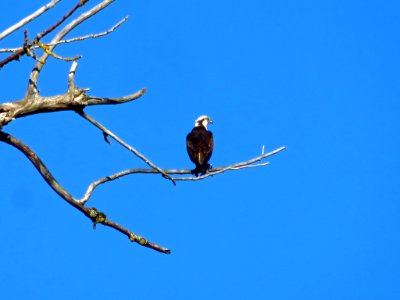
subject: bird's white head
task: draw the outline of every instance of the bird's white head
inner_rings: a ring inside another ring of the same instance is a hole
[[[214,123],[213,122],[210,117],[203,115],[199,117],[195,120],[195,127],[202,126],[204,126],[207,130],[207,125],[210,124]]]

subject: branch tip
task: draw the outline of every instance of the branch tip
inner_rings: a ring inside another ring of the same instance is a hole
[[[75,82],[74,84],[75,75],[78,65],[79,64],[75,61],[74,60],[70,68],[70,70],[68,76],[68,92],[72,95],[75,89]]]

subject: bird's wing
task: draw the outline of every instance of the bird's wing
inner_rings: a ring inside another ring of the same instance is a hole
[[[205,157],[205,161],[208,162],[208,161],[211,157],[212,153],[213,153],[214,143],[213,135],[211,131],[207,131],[207,143],[203,149]]]
[[[190,159],[193,163],[198,164],[196,157],[197,156],[196,152],[195,147],[192,141],[192,133],[189,133],[186,138],[186,146],[188,154]]]

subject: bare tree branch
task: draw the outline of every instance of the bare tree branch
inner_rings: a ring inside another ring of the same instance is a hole
[[[0,69],[6,64],[14,60],[19,60],[20,57],[24,55],[29,53],[29,49],[35,44],[42,38],[54,30],[60,25],[69,17],[79,8],[85,4],[88,0],[81,0],[65,15],[57,22],[53,25],[45,30],[41,33],[37,35],[35,39],[32,42],[28,43],[24,42],[24,47],[20,50],[4,59],[4,60],[0,62]],[[47,58],[48,56],[45,52],[40,60],[44,63]],[[44,58],[45,57],[46,59],[41,59]],[[52,51],[52,49],[49,50]],[[36,86],[36,81],[35,84]]]
[[[125,22],[128,18],[128,16],[127,16],[121,20],[111,28],[106,31],[100,33],[87,35],[73,38],[65,40],[61,40],[55,43],[53,43],[45,44],[48,46],[53,46],[57,45],[64,44],[81,41],[88,39],[92,39],[102,37],[111,33],[114,31]],[[0,53],[5,53],[9,52],[14,53],[18,51],[21,51],[23,47],[20,47],[16,48],[8,48],[0,49]],[[40,48],[38,45],[34,45],[30,48],[31,50]]]
[[[35,97],[32,101],[27,104],[25,98],[21,100],[0,104],[0,129],[11,122],[18,118],[24,117],[35,114],[69,110],[70,111],[82,110],[84,107],[92,105],[110,105],[120,104],[135,100],[142,96],[145,93],[146,89],[144,88],[134,93],[120,98],[106,98],[94,97],[86,95],[87,89],[75,89],[73,94],[68,93],[54,96],[45,97],[39,96]]]
[[[74,57],[62,57],[54,52],[49,50],[50,47],[46,44],[44,44],[39,41],[37,41],[37,45],[46,53],[52,57],[58,59],[58,60],[69,61],[75,61],[81,58],[82,57],[81,55],[77,55]],[[45,63],[41,61],[40,61],[37,59],[38,62]]]
[[[146,88],[142,88],[142,89],[132,94],[127,95],[122,97],[113,98],[103,97],[87,96],[86,102],[87,100],[88,105],[95,105],[116,104],[120,104],[132,101],[137,99],[142,96],[146,92]]]
[[[82,117],[91,123],[102,131],[106,141],[108,142],[107,137],[108,136],[112,137],[115,140],[121,145],[133,153],[151,167],[156,170],[160,173],[166,178],[171,180],[175,186],[176,182],[166,173],[133,147],[128,144],[97,121],[88,115],[81,109],[77,109],[76,112]],[[146,91],[142,89],[142,90],[137,93],[125,97],[119,98],[97,98],[91,97],[87,98],[88,102],[92,105],[97,104],[117,104],[126,102],[131,101],[133,97],[139,97]],[[68,87],[69,93],[74,93],[77,89],[74,82],[74,76],[76,71],[77,65],[75,61],[71,67],[68,77]]]
[[[277,149],[267,153],[264,153],[264,150],[263,150],[261,155],[247,161],[242,162],[223,167],[215,168],[210,169],[206,174],[196,177],[182,178],[172,178],[177,181],[179,180],[182,181],[195,181],[204,179],[208,177],[212,176],[231,170],[239,170],[244,168],[255,167],[256,167],[256,165],[251,165],[256,162],[260,161],[267,157],[274,155],[286,149],[286,147],[281,147]],[[265,164],[259,164],[258,166],[263,166],[269,164],[267,163]],[[264,149],[264,145],[263,148]]]
[[[36,153],[21,141],[7,133],[0,131],[0,141],[4,142],[14,147],[23,153],[32,163],[50,187],[62,198],[68,203],[80,211],[89,218],[91,219],[94,225],[101,224],[115,229],[126,235],[131,241],[160,252],[167,254],[171,252],[168,248],[165,248],[151,242],[120,225],[108,219],[104,213],[98,211],[94,208],[86,208],[82,202],[76,199],[64,189],[58,181],[54,177]]]
[[[132,94],[122,97],[117,98],[97,97],[87,95],[88,89],[80,89],[75,86],[74,77],[77,68],[77,64],[75,61],[71,67],[68,77],[68,92],[64,94],[54,96],[44,97],[37,95],[28,101],[26,100],[28,96],[27,96],[21,100],[0,104],[0,129],[15,119],[27,116],[34,114],[68,110],[81,111],[84,107],[92,105],[112,105],[126,103],[140,98],[147,90],[144,88]]]
[[[106,215],[95,208],[87,208],[85,205],[96,187],[103,183],[131,174],[139,173],[146,174],[154,174],[159,171],[152,169],[134,169],[121,172],[97,180],[89,186],[83,198],[79,200],[75,198],[63,188],[61,184],[54,177],[49,170],[33,150],[16,138],[4,132],[0,131],[0,140],[14,147],[23,153],[32,163],[50,187],[62,198],[68,203],[80,211],[92,221],[94,225],[99,224],[113,228],[126,235],[132,241],[149,248],[167,254],[171,253],[170,249],[158,245],[149,241],[141,236],[134,233],[128,229],[108,219]],[[233,164],[228,166],[211,169],[207,174],[197,177],[175,178],[175,180],[201,180],[214,175],[230,170],[236,170],[248,167],[253,163],[275,154],[285,149],[285,147],[281,147],[277,149],[244,162]],[[191,170],[162,170],[166,173],[171,174],[191,174]]]
[[[111,4],[115,0],[105,0],[100,3],[88,11],[82,14],[78,17],[65,26],[52,40],[50,44],[53,44],[53,46],[49,46],[49,51],[53,52],[58,42],[64,38],[64,36],[74,29],[77,26],[86,20],[90,18]],[[49,54],[45,52],[39,59],[32,71],[29,80],[27,98],[33,97],[38,94],[37,85],[38,78],[42,68],[47,59]],[[85,4],[89,0],[81,0],[70,12],[65,15],[68,16],[77,9]]]
[[[172,177],[176,181],[193,181],[206,179],[208,177],[220,174],[226,171],[239,170],[239,169],[259,167],[265,166],[269,164],[269,162],[257,164],[254,164],[255,162],[260,161],[266,158],[274,155],[286,149],[286,147],[281,147],[277,149],[267,153],[262,153],[261,155],[246,161],[222,167],[218,167],[210,169],[207,174],[197,177],[189,176],[191,177]],[[91,183],[88,187],[83,197],[78,201],[81,203],[85,204],[90,198],[95,189],[101,184],[115,180],[128,175],[135,174],[158,174],[157,170],[151,169],[136,168],[126,170],[101,178]],[[171,175],[192,175],[192,170],[186,169],[181,170],[171,169],[165,169],[164,172]]]
[[[75,81],[75,76],[78,65],[79,64],[75,61],[74,61],[71,66],[68,76],[68,92],[69,94],[73,94],[76,88]]]
[[[57,3],[61,1],[62,0],[52,0],[52,1],[43,6],[33,13],[8,28],[1,33],[0,34],[0,40],[1,40],[17,30],[29,23],[35,19],[40,16],[48,10],[54,7]]]
[[[65,190],[58,182],[50,172],[35,152],[22,142],[16,138],[0,130],[0,140],[14,147],[20,151],[32,162],[34,166],[39,172],[43,178],[52,189],[61,197],[71,205],[79,209],[82,207],[74,198],[74,197]]]
[[[112,137],[115,140],[121,145],[133,153],[151,167],[155,170],[156,170],[160,173],[166,178],[171,180],[175,186],[176,182],[163,170],[157,166],[142,154],[134,148],[125,142],[105,127],[98,122],[82,111],[77,111],[78,114],[98,128],[104,133],[108,136]]]

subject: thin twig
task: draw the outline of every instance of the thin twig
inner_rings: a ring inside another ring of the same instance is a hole
[[[127,16],[121,20],[111,28],[106,31],[100,33],[87,35],[59,41],[55,43],[49,43],[45,45],[49,46],[53,46],[57,45],[70,43],[74,42],[81,41],[88,39],[92,39],[101,37],[109,34],[113,32],[114,31],[125,22],[128,18],[128,16]],[[14,53],[18,51],[21,51],[23,47],[19,47],[17,48],[8,48],[0,49],[0,53],[5,53],[9,52],[10,53]],[[37,45],[32,45],[31,50],[41,48]]]
[[[46,45],[50,46],[53,46],[63,44],[70,43],[78,41],[82,41],[88,39],[92,39],[101,37],[109,34],[113,32],[127,20],[129,16],[127,16],[121,20],[111,28],[106,31],[99,33],[95,34],[91,34],[79,37],[77,37],[65,40],[61,40],[56,43],[50,43]],[[0,51],[1,53],[1,49]]]
[[[51,32],[64,22],[67,19],[77,10],[81,7],[85,5],[89,0],[80,0],[74,7],[57,22],[53,25],[37,35],[36,40],[40,40],[49,33]]]
[[[43,6],[30,15],[21,20],[8,28],[1,33],[0,34],[0,40],[1,40],[7,36],[14,32],[23,26],[29,23],[53,7],[59,2],[62,0],[52,0],[52,1]]]

